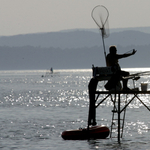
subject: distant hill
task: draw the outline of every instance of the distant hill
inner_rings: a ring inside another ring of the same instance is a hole
[[[0,37],[0,70],[9,70],[14,69],[12,70],[29,69],[48,69],[52,67],[55,69],[83,69],[85,68],[90,69],[93,63],[96,66],[105,66],[105,61],[102,42],[101,35],[94,29],[89,30],[76,30],[57,32],[32,34],[11,36],[5,37]],[[120,62],[121,66],[126,68],[135,67],[150,67],[150,42],[149,44],[150,38],[150,33],[146,33],[141,31],[133,30],[129,30],[114,29],[114,32],[111,33],[109,37],[105,39],[106,48],[107,54],[110,45],[117,45],[118,53],[124,53],[134,48],[138,50],[136,55],[132,56],[129,58],[122,59]]]
[[[79,48],[86,47],[101,46],[102,44],[101,36],[97,29],[89,30],[91,29],[87,30],[76,30],[57,32],[44,33],[28,34],[22,35],[8,36],[4,36],[0,37],[0,46],[4,46],[17,47],[28,46],[48,48],[51,47],[64,49],[69,48]],[[150,38],[150,33],[141,32],[140,30],[130,29],[131,28],[127,29],[111,29],[115,32],[110,31],[112,32],[109,37],[105,39],[106,46],[107,45],[119,45],[123,46],[136,45],[134,46],[141,45],[145,45],[149,44]],[[148,27],[147,32],[149,28]]]
[[[28,46],[20,47],[8,47],[4,46],[6,47],[0,47],[0,70],[25,70],[31,69],[29,70],[36,69],[49,69],[52,67],[55,69],[90,69],[93,63],[96,66],[106,66],[105,61],[105,59],[102,46],[98,47],[97,46],[89,48],[67,49],[61,50],[63,49],[57,48],[44,48]],[[137,46],[137,53],[133,56],[120,60],[120,65],[123,67],[128,68],[137,67],[135,68],[142,67],[150,67],[150,58],[149,60],[150,54],[150,45],[147,45],[143,46]],[[118,52],[120,53],[124,53],[132,49],[132,46],[123,47],[119,46],[118,47]],[[108,49],[108,47],[105,48]]]

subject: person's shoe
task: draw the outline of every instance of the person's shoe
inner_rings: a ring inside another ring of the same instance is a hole
[[[97,122],[93,122],[92,125],[93,126],[97,125]]]

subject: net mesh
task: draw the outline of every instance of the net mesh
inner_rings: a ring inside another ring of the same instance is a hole
[[[94,8],[92,11],[91,15],[93,19],[101,31],[102,36],[106,38],[107,37],[109,36],[109,25],[108,21],[109,13],[107,9],[103,6],[101,5],[99,5],[95,7]]]

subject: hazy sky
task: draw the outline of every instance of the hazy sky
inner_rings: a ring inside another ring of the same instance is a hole
[[[150,0],[0,0],[0,35],[11,35],[31,33],[44,32],[60,31],[61,30],[81,28],[98,28],[94,22],[91,17],[91,12],[94,7],[98,5],[104,5],[109,11],[109,28],[143,27],[150,26]]]

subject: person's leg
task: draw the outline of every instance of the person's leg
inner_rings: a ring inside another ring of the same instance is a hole
[[[111,77],[105,85],[106,90],[110,90],[108,91],[113,90],[121,90],[120,82],[121,78],[120,71],[117,71],[116,73],[111,76]]]
[[[89,114],[88,121],[88,125],[96,125],[96,115],[95,100],[95,92],[97,87],[98,81],[97,79],[93,78],[90,80],[89,86],[88,84],[89,93],[89,97],[90,101],[89,106]]]
[[[128,84],[128,80],[126,79],[122,79],[123,85],[123,90],[130,90],[127,85]],[[124,77],[129,76],[129,72],[123,71],[120,72],[121,76],[123,76]]]
[[[123,82],[123,90],[127,89],[128,87],[127,86],[128,80],[124,79],[122,80]]]

